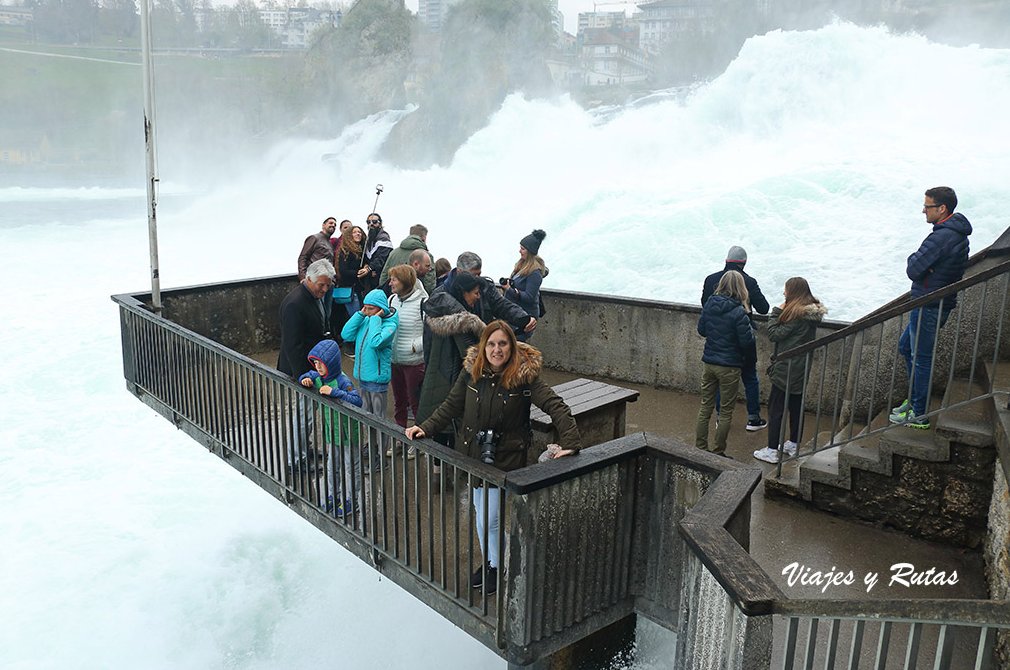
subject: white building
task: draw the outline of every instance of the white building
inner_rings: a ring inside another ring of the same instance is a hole
[[[648,53],[658,51],[661,46],[675,37],[678,33],[693,32],[705,33],[714,31],[715,8],[712,0],[655,0],[655,1],[638,5],[641,12],[636,14],[640,29],[640,48]]]
[[[283,47],[293,49],[304,49],[309,46],[312,35],[323,26],[338,27],[341,19],[341,11],[320,10],[304,7],[278,8],[259,8],[258,13],[261,20],[280,40]]]
[[[439,32],[444,22],[447,13],[450,6],[456,3],[459,0],[419,0],[418,11],[418,16],[422,22],[433,32]]]
[[[633,31],[616,31],[612,29],[587,29],[581,36],[580,60],[583,70],[583,83],[588,86],[619,85],[645,81],[651,73],[651,67],[646,53],[636,46]]]
[[[27,26],[33,22],[33,8],[6,6],[0,6],[0,25],[19,26]]]
[[[578,23],[577,34],[580,35],[587,29],[592,29],[618,27],[622,27],[627,19],[624,11],[609,11],[605,12],[580,12],[578,15]]]

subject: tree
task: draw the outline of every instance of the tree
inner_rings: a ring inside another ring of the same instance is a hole
[[[306,78],[308,87],[318,92],[319,105],[312,123],[320,127],[336,128],[380,110],[401,107],[405,104],[404,82],[410,69],[412,50],[412,31],[417,21],[400,0],[359,0],[344,16],[340,26],[329,33],[321,31],[306,57]]]
[[[532,96],[553,93],[553,85],[546,62],[554,47],[555,37],[548,0],[465,0],[449,9],[441,34],[440,64],[421,96],[420,109],[400,123],[391,134],[387,150],[397,161],[425,165],[434,162],[446,162],[472,133],[485,125],[490,115],[497,111],[508,94],[520,90]]]
[[[117,40],[131,40],[139,34],[139,18],[137,6],[133,0],[103,0],[99,18],[99,32]]]

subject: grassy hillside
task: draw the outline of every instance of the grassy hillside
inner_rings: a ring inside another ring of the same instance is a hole
[[[62,46],[27,45],[0,42],[0,69],[4,74],[4,86],[0,87],[0,146],[36,142],[43,134],[51,146],[52,162],[118,165],[134,162],[142,144],[143,94],[140,56],[137,52]],[[197,153],[206,156],[235,153],[236,147],[262,144],[281,137],[297,127],[311,98],[303,85],[302,54],[261,56],[249,55],[204,56],[188,55],[155,55],[156,107],[161,154],[168,159]]]

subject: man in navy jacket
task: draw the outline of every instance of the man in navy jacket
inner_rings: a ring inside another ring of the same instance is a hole
[[[701,302],[703,307],[714,291],[722,277],[727,271],[734,270],[742,274],[749,296],[750,310],[762,314],[767,314],[770,307],[756,280],[743,270],[747,260],[747,253],[742,247],[734,246],[729,249],[723,270],[713,273],[705,278]],[[749,431],[761,430],[767,426],[767,421],[762,418],[760,412],[760,395],[759,382],[756,367],[757,359],[756,344],[751,344],[741,367],[741,380],[744,386],[748,413],[748,420],[745,427]],[[717,394],[716,404],[719,404],[720,399]]]
[[[964,274],[969,253],[968,237],[973,230],[969,222],[961,213],[954,213],[957,203],[955,191],[948,187],[935,187],[925,191],[923,211],[932,230],[916,251],[908,257],[906,272],[912,282],[911,298],[915,299],[961,280]],[[956,304],[956,293],[931,302],[910,312],[908,325],[899,339],[899,350],[906,360],[906,371],[909,382],[909,398],[891,411],[890,422],[927,430],[931,425],[927,416],[934,341]]]

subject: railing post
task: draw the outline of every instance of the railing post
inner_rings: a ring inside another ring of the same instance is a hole
[[[125,381],[136,384],[138,380],[137,373],[137,365],[135,345],[135,338],[139,335],[134,326],[134,321],[135,317],[124,308],[120,307],[121,337],[123,360],[123,370]]]

